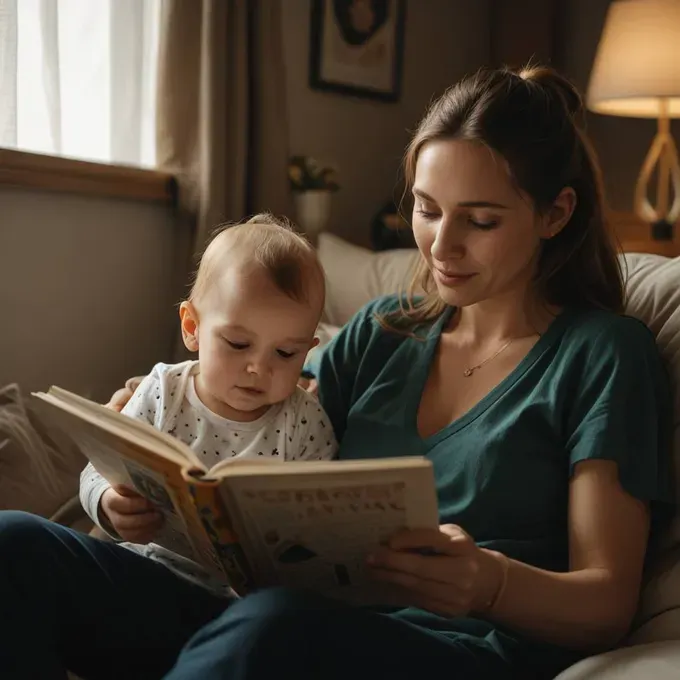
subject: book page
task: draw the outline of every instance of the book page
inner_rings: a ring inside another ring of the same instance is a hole
[[[181,469],[169,464],[165,460],[153,457],[145,459],[125,443],[108,441],[102,435],[96,438],[84,430],[77,430],[70,435],[75,443],[92,463],[96,470],[113,485],[123,485],[136,491],[155,505],[164,517],[163,527],[154,539],[154,543],[204,565],[208,569],[219,576],[223,576],[223,572],[213,553],[212,546],[208,544],[190,494],[190,490],[184,480]]]
[[[188,463],[205,471],[204,465],[190,448],[175,438],[157,430],[150,424],[119,413],[59,387],[51,387],[48,393],[34,393],[34,397],[78,418],[95,426],[137,444],[155,454],[168,459],[182,466]]]
[[[385,604],[385,595],[367,578],[366,557],[401,529],[419,527],[436,528],[438,524],[437,504],[431,467],[408,470],[376,470],[347,475],[284,475],[229,477],[225,502],[239,527],[238,533],[259,585],[282,585],[311,589],[358,604]]]
[[[112,486],[123,485],[131,488],[147,498],[159,508],[164,517],[164,525],[154,542],[189,559],[196,561],[223,579],[224,573],[213,547],[205,533],[203,525],[191,498],[190,488],[184,480],[183,472],[191,465],[186,458],[175,459],[156,455],[155,451],[148,448],[146,440],[135,437],[130,437],[114,428],[101,426],[99,422],[83,418],[75,408],[63,408],[63,404],[47,399],[36,399],[35,410],[48,428],[56,428],[73,442],[94,467]],[[132,423],[137,422],[126,416],[119,416]]]
[[[181,505],[177,493],[162,474],[143,466],[131,459],[121,459],[121,463],[127,473],[128,481],[124,485],[133,489],[153,503],[163,516],[164,520],[162,528],[155,537],[153,542],[165,548],[194,561],[201,562],[201,556],[192,543],[191,533],[182,514]]]

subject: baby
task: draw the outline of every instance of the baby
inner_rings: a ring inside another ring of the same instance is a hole
[[[182,338],[187,349],[198,354],[198,360],[172,365],[157,363],[122,411],[182,440],[203,458],[207,467],[228,458],[267,458],[279,461],[331,459],[338,448],[329,420],[316,399],[297,385],[307,353],[318,343],[315,334],[324,303],[324,275],[313,248],[305,239],[267,213],[218,232],[203,254],[190,295],[179,307]],[[113,487],[88,464],[81,476],[81,502],[91,518],[114,538],[128,541],[127,546],[206,586],[219,588],[200,566],[151,542],[162,525],[162,516],[149,501],[126,487]]]

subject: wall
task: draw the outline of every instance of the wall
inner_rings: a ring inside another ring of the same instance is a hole
[[[311,90],[308,85],[308,63],[310,0],[286,0],[283,15],[284,44],[287,73],[291,153],[308,154],[338,165],[342,189],[335,195],[330,230],[358,243],[368,244],[370,221],[382,204],[392,196],[400,158],[408,138],[408,130],[413,129],[431,97],[466,73],[488,62],[491,54],[489,5],[506,0],[408,0],[402,98],[397,104],[388,104]],[[588,114],[588,129],[603,166],[607,197],[613,209],[631,211],[633,191],[638,173],[656,130],[655,121]],[[554,64],[575,82],[585,94],[595,52],[610,0],[559,0]],[[531,51],[541,55],[541,39],[539,35]],[[675,139],[680,139],[680,121],[673,121]]]
[[[291,154],[308,154],[338,166],[342,188],[335,196],[329,230],[360,244],[368,244],[371,218],[393,194],[400,160],[408,138],[408,130],[414,128],[431,98],[466,73],[477,68],[487,60],[489,51],[488,0],[409,0],[407,12],[402,98],[398,103],[384,103],[311,90],[308,85],[308,67],[310,0],[286,0],[283,12],[284,45],[287,74]]]
[[[589,133],[602,163],[607,197],[612,208],[619,210],[632,210],[634,188],[639,171],[656,131],[656,122],[651,120],[606,116],[589,113],[587,122]],[[559,43],[557,52],[556,65],[581,88],[585,95],[591,69],[610,0],[569,0],[561,4],[562,12],[558,36]],[[674,121],[672,130],[676,140],[680,139],[680,121]]]
[[[98,400],[106,399],[128,377],[146,371],[157,361],[171,360],[177,329],[175,304],[185,283],[174,272],[182,272],[181,251],[186,252],[187,236],[179,230],[168,207],[142,202],[89,198],[74,195],[12,189],[0,185],[0,307],[4,314],[0,345],[0,385],[17,381],[25,391],[44,389],[53,383]],[[338,165],[343,189],[334,197],[332,230],[351,240],[367,245],[371,218],[393,194],[398,166],[409,133],[434,95],[485,60],[488,53],[487,0],[410,0],[407,15],[402,98],[399,103],[389,104],[309,90],[308,63],[310,0],[285,0],[283,18],[288,90],[291,152],[310,154]]]
[[[0,385],[16,381],[27,391],[58,385],[97,399],[104,399],[128,377],[147,370],[157,361],[170,359],[177,326],[173,305],[182,291],[174,270],[180,236],[169,207],[142,202],[101,199],[34,191],[27,192],[0,186],[0,306],[3,316],[0,338]]]
[[[18,380],[26,390],[43,389],[53,382],[102,400],[127,377],[147,370],[155,361],[171,359],[177,324],[174,304],[181,294],[183,284],[172,271],[183,271],[176,263],[187,236],[175,224],[169,207],[150,204],[0,188],[0,306],[4,314],[0,345],[0,385]],[[400,103],[388,104],[310,90],[307,84],[310,0],[285,0],[283,20],[287,73],[291,152],[310,154],[339,165],[342,190],[335,196],[331,230],[357,243],[368,244],[370,222],[375,212],[393,194],[400,157],[409,135],[433,95],[489,59],[489,0],[409,0],[406,28],[403,91]],[[602,159],[610,201],[616,209],[630,210],[634,180],[654,134],[655,122],[593,115],[589,117],[589,130]],[[585,90],[608,0],[568,0],[563,6],[556,63]],[[680,135],[676,121],[676,140]]]

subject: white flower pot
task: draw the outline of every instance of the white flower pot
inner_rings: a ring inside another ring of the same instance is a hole
[[[312,243],[316,243],[319,233],[323,231],[327,225],[330,218],[330,214],[331,198],[332,192],[325,190],[309,190],[311,191],[300,192],[295,194],[295,199],[297,218],[299,228],[305,233]]]

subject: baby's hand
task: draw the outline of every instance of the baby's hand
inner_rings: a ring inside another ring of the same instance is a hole
[[[163,516],[152,503],[136,492],[124,486],[115,486],[107,489],[101,497],[100,510],[117,533],[123,540],[139,544],[146,544],[151,542],[163,524]]]

